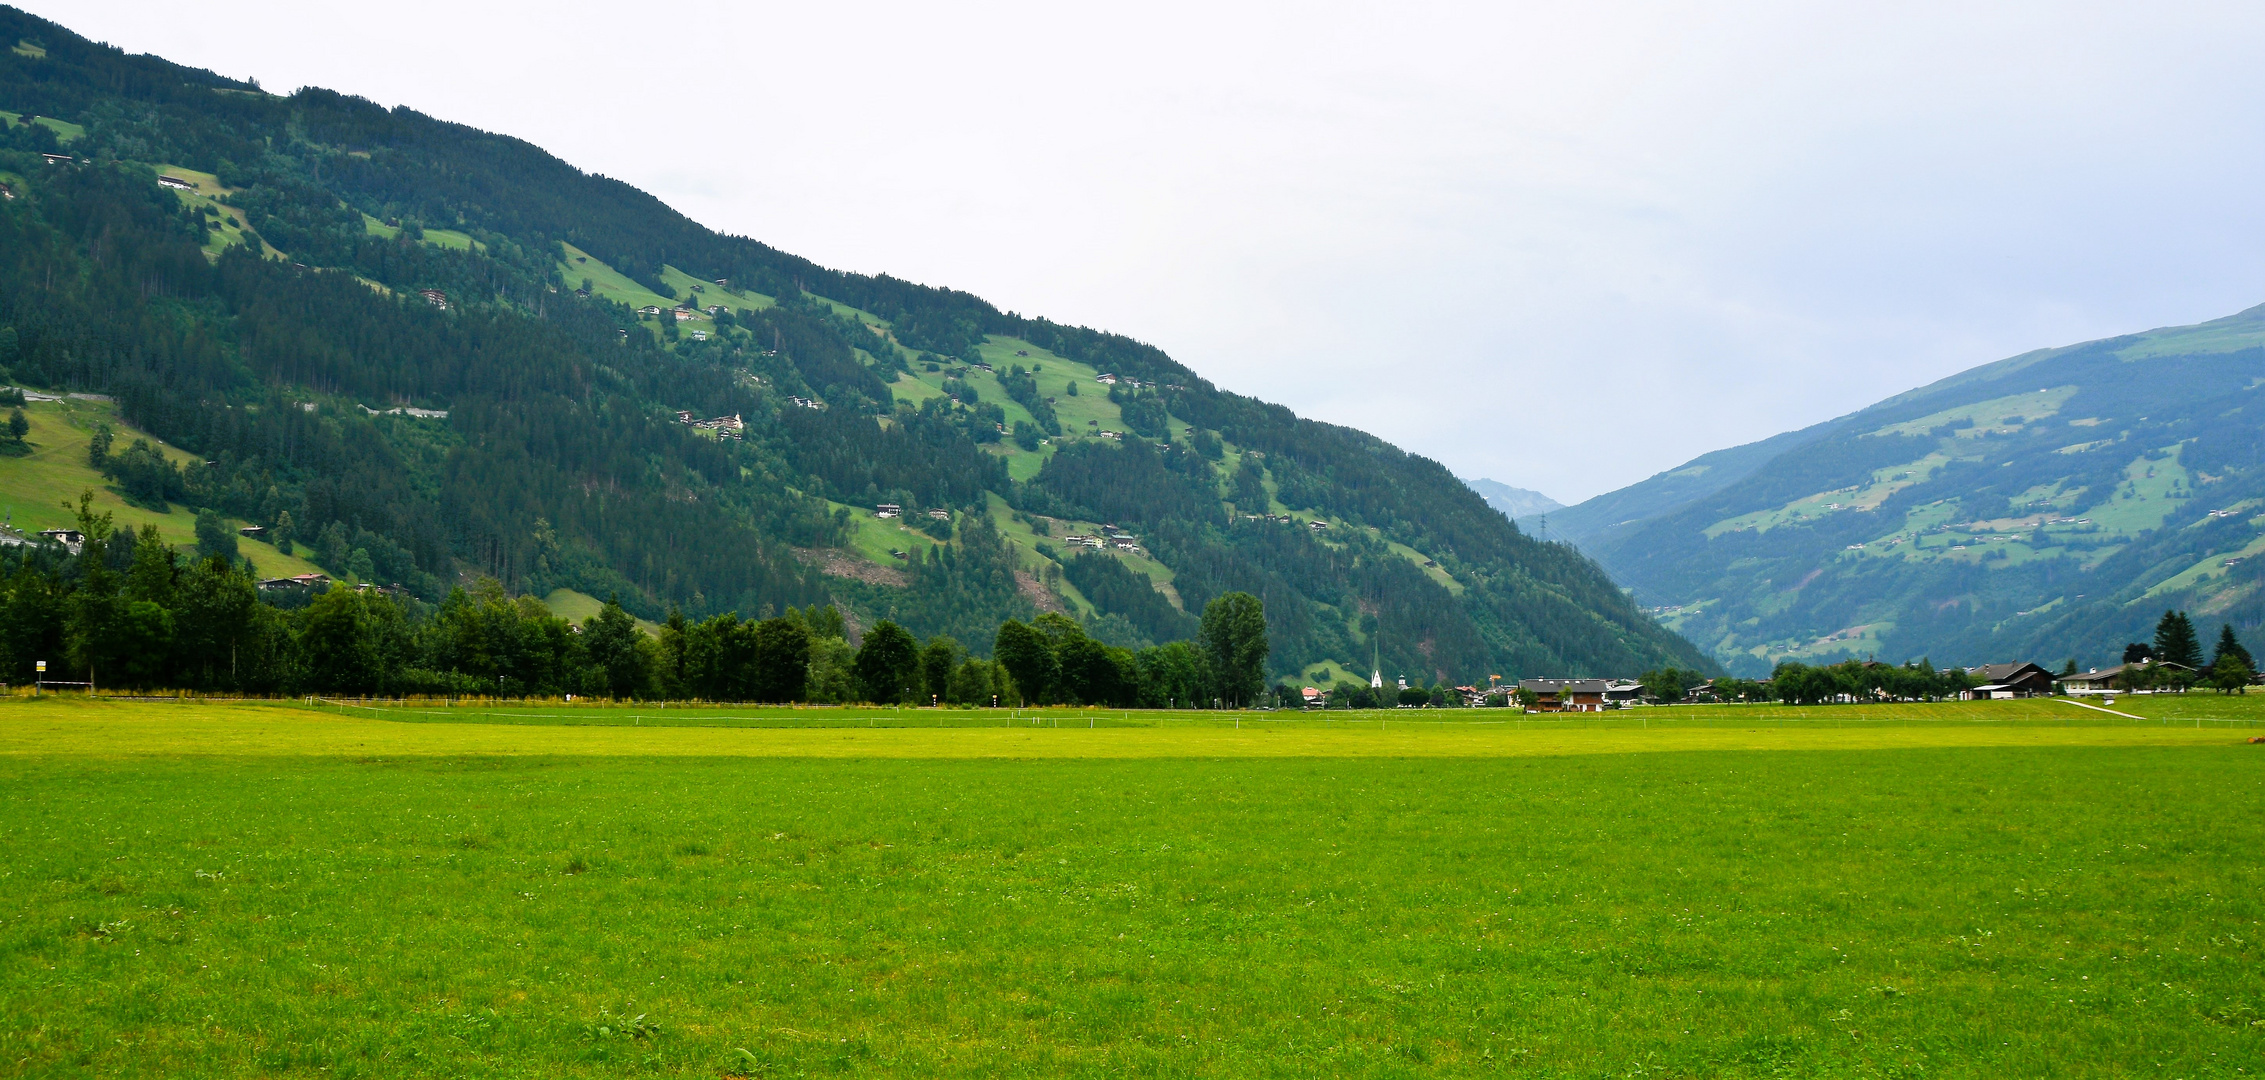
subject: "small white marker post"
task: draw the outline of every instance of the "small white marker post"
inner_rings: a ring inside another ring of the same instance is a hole
[[[44,674],[47,668],[47,662],[39,659],[35,664],[35,697],[39,695]]]

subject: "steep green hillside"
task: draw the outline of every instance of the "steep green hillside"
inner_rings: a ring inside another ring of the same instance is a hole
[[[1760,670],[1780,660],[1871,656],[1974,663],[2012,659],[2109,664],[2170,606],[2251,631],[2265,616],[2255,555],[2265,547],[2265,305],[2224,319],[2026,354],[1956,375],[1823,425],[1710,457],[1777,449],[1730,484],[1649,504],[1649,513],[1624,527],[1591,532],[1583,544],[1666,620],[1737,670]],[[1638,501],[1626,490],[1591,502],[1625,507]],[[1697,473],[1705,458],[1662,477]]]
[[[170,463],[193,468],[197,459],[136,430],[118,418],[113,403],[98,399],[33,400],[22,407],[30,426],[21,454],[0,451],[0,519],[22,534],[74,527],[76,496],[83,492],[94,492],[93,509],[110,514],[119,528],[138,530],[153,526],[167,543],[185,548],[195,546],[195,511],[163,501],[126,499],[117,483],[90,464],[87,445],[101,426],[109,426],[120,451],[142,438]],[[318,567],[302,558],[284,555],[269,543],[241,537],[237,541],[239,555],[250,559],[262,578],[321,572]],[[240,518],[226,521],[231,529],[247,523]]]
[[[189,502],[265,525],[287,513],[327,566],[354,556],[428,600],[481,573],[531,596],[616,596],[639,617],[764,612],[834,600],[862,623],[885,617],[985,649],[999,620],[1053,608],[1078,614],[1097,636],[1128,644],[1182,636],[1207,600],[1240,589],[1265,599],[1277,674],[1384,667],[1424,679],[1635,672],[1663,663],[1702,667],[1700,654],[1647,617],[1583,555],[1524,536],[1433,461],[1214,387],[1154,348],[1120,336],[1005,313],[970,294],[830,270],[746,238],[715,234],[628,185],[587,174],[523,142],[313,88],[286,97],[149,57],[129,57],[12,9],[0,9],[0,36],[30,46],[0,55],[0,106],[41,120],[0,127],[0,363],[28,385],[112,394],[121,417],[203,460]],[[1108,525],[1133,538],[1096,550],[1068,543]],[[67,144],[75,161],[51,165],[38,155]]]

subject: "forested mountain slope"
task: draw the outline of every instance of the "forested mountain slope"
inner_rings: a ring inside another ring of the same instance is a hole
[[[2265,527],[2265,305],[2219,320],[2023,354],[1896,396],[1850,416],[1709,458],[1777,447],[1731,483],[1644,505],[1639,517],[1624,492],[1598,497],[1637,521],[1586,533],[1582,545],[1666,619],[1735,670],[1758,673],[1784,658],[1812,661],[1871,656],[1892,660],[2114,663],[2124,642],[2144,640],[2167,607],[2250,631],[2265,617],[2259,582]],[[1550,526],[1588,510],[1585,505],[1550,516]]]
[[[1101,636],[1129,644],[1184,636],[1207,599],[1238,589],[1264,598],[1279,675],[1332,663],[1451,680],[1706,666],[1696,650],[1646,616],[1584,555],[1525,537],[1434,461],[1218,388],[1134,339],[1006,313],[967,293],[842,272],[698,225],[633,187],[580,171],[526,143],[319,89],[285,96],[150,57],[131,57],[11,8],[0,12],[0,364],[24,384],[114,395],[120,417],[196,456],[155,498],[279,530],[331,573],[399,583],[428,600],[469,575],[492,575],[516,592],[613,595],[644,618],[738,610],[751,616],[832,599],[866,621],[890,616],[920,634],[951,633],[981,650],[1001,619],[1064,608]]]

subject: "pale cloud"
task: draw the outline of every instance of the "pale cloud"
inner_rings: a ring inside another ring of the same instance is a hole
[[[1836,415],[1955,370],[2042,345],[2213,317],[2265,300],[2265,215],[2254,192],[2265,158],[2265,75],[2252,57],[2265,17],[2255,5],[1154,4],[1108,10],[1062,5],[338,5],[113,3],[30,6],[93,37],[285,89],[317,84],[530,139],[582,167],[636,183],[702,221],[835,266],[970,289],[1009,309],[1109,328],[1153,342],[1224,386],[1371,431],[1452,466],[1575,500],[1701,453]]]

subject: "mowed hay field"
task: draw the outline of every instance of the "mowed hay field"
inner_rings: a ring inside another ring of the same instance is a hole
[[[0,701],[0,1070],[10,1075],[331,1076],[1109,1075],[2234,1076],[2265,1070],[2265,746],[2249,746],[2248,704],[2187,696],[2167,724],[2016,711],[1845,723],[1816,708],[1792,723],[1725,712],[1707,727],[1243,722],[1109,727],[1100,723],[974,726],[851,726],[677,726],[438,722],[286,707]]]

